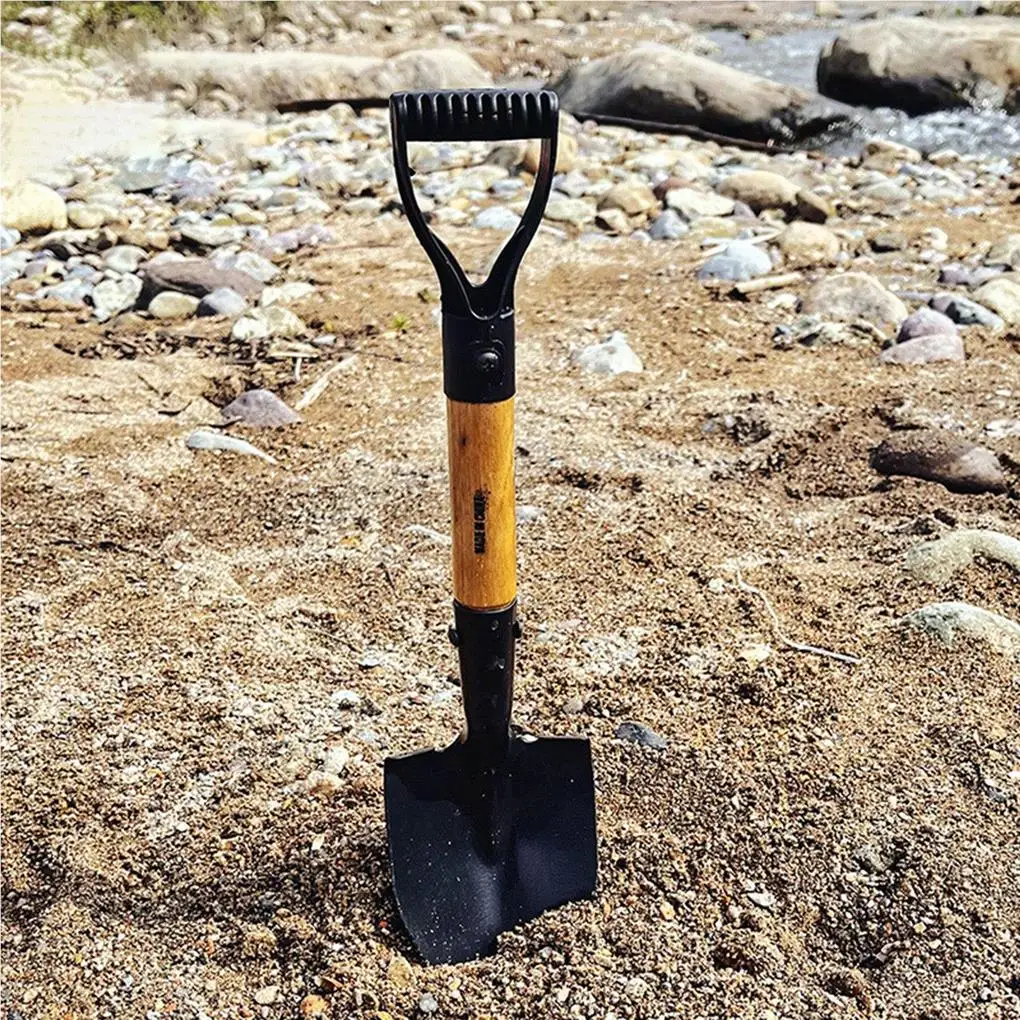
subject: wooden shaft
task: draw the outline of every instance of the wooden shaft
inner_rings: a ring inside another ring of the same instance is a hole
[[[447,400],[448,443],[452,517],[454,596],[459,603],[473,609],[493,609],[508,606],[516,596],[515,502],[514,485],[514,399],[496,403],[469,403]]]

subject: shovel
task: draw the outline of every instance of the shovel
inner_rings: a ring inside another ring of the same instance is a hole
[[[511,728],[514,649],[521,632],[517,618],[514,483],[514,283],[520,261],[541,220],[552,182],[558,125],[558,102],[555,93],[493,89],[395,93],[390,100],[394,166],[406,217],[437,271],[441,285],[444,388],[446,394],[453,547],[454,624],[449,636],[458,653],[466,727],[450,746],[385,760],[385,806],[390,866],[398,910],[416,947],[428,963],[460,962],[493,952],[497,935],[556,906],[593,894],[597,869],[593,773],[588,740],[516,735]],[[431,232],[415,198],[407,152],[407,141],[463,141],[542,138],[540,162],[530,202],[483,284],[472,284],[445,244]]]

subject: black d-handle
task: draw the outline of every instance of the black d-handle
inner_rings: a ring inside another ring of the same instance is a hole
[[[444,390],[450,399],[473,403],[495,403],[514,395],[514,285],[520,262],[541,221],[551,188],[556,156],[559,105],[557,95],[549,90],[483,89],[393,93],[389,101],[395,175],[405,214],[434,266],[440,280],[443,315]],[[407,141],[457,141],[523,139],[542,139],[538,169],[531,197],[519,223],[499,253],[485,282],[472,284],[447,246],[430,230],[416,200],[407,153]]]

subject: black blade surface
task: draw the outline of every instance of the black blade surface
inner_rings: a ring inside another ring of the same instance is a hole
[[[497,775],[481,772],[461,743],[385,761],[386,818],[392,876],[398,907],[409,934],[426,961],[433,963],[464,961],[492,952],[497,935],[558,905],[592,895],[597,880],[594,788],[589,743],[582,738],[514,738],[506,762]]]

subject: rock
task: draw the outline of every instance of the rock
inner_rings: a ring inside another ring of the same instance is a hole
[[[36,301],[51,300],[58,301],[65,305],[77,307],[85,305],[87,299],[91,297],[94,288],[91,282],[82,279],[74,278],[42,288],[32,296]]]
[[[13,228],[4,227],[0,227],[0,251],[7,251],[15,247],[21,240],[21,235],[20,231]]]
[[[596,225],[610,233],[621,235],[629,234],[634,230],[631,221],[627,214],[618,208],[608,208],[597,213],[595,221]]]
[[[248,304],[244,297],[235,290],[228,287],[218,287],[201,298],[197,311],[198,316],[223,316],[235,319],[246,311]]]
[[[923,364],[942,361],[965,361],[965,352],[963,342],[959,335],[934,334],[923,336],[903,342],[899,342],[883,350],[879,355],[879,361],[886,363],[913,364]]]
[[[223,408],[221,413],[224,423],[229,424],[238,422],[255,427],[279,427],[300,422],[301,418],[273,393],[265,389],[255,389],[242,394]]]
[[[1013,278],[1014,274],[1003,276],[986,282],[974,292],[974,299],[1000,316],[1003,321],[1009,325],[1020,325],[1020,277]]]
[[[241,270],[219,268],[210,260],[190,258],[177,261],[156,262],[152,261],[141,267],[143,281],[142,304],[146,304],[157,294],[165,290],[174,290],[201,298],[219,289],[229,289],[249,299],[258,295],[262,289],[261,282]]]
[[[322,769],[325,773],[338,776],[343,772],[350,760],[350,755],[348,751],[340,745],[333,745],[325,753]]]
[[[884,253],[905,250],[909,245],[909,240],[902,231],[883,231],[870,239],[870,247],[877,253]]]
[[[959,325],[979,325],[1000,332],[1005,326],[1002,318],[978,303],[966,297],[949,294],[934,295],[930,302],[931,307]]]
[[[864,273],[846,273],[823,278],[810,288],[802,303],[802,312],[806,314],[817,314],[836,321],[847,322],[862,320],[876,324],[898,324],[907,316],[908,310],[902,301],[884,287],[873,277]]]
[[[794,206],[799,190],[798,186],[783,176],[769,171],[743,171],[726,178],[719,187],[720,193],[737,201],[742,201],[756,213],[766,209],[784,209]]]
[[[648,227],[648,234],[655,240],[676,240],[690,232],[690,227],[685,219],[675,210],[667,207]]]
[[[292,339],[303,334],[306,329],[305,323],[294,313],[284,306],[276,304],[265,308],[252,309],[234,323],[231,335],[234,340],[247,341],[274,337]]]
[[[419,999],[418,1009],[425,1015],[430,1015],[436,1013],[439,1008],[439,1004],[434,995],[430,992],[425,992]]]
[[[718,279],[736,281],[743,281],[769,273],[773,267],[768,254],[759,247],[749,242],[737,240],[729,243],[724,251],[708,259],[696,273],[696,278],[702,281]]]
[[[225,433],[209,431],[203,428],[190,433],[186,440],[186,446],[190,449],[198,451],[228,452],[257,457],[274,465],[276,461],[272,456],[243,440]]]
[[[288,304],[292,302],[301,300],[315,292],[315,288],[312,284],[302,281],[291,281],[275,286],[267,286],[263,291],[260,298],[260,305],[264,307],[276,304]]]
[[[777,901],[774,895],[766,891],[751,891],[746,893],[748,899],[755,905],[763,909],[773,909],[776,905]]]
[[[555,167],[555,173],[569,173],[575,165],[578,153],[578,143],[571,131],[563,131],[561,126],[561,130],[558,140]],[[540,140],[530,140],[523,149],[520,162],[522,167],[528,172],[533,174],[537,173],[540,161],[541,145]]]
[[[815,94],[736,70],[694,54],[658,44],[644,44],[631,50],[572,65],[554,85],[564,109],[581,118],[584,114],[611,115],[676,124],[692,125],[727,135],[759,140],[794,141],[817,134],[822,129],[847,120],[846,111],[820,101]]]
[[[675,210],[688,221],[702,217],[715,216],[726,216],[732,213],[735,202],[729,198],[709,192],[703,192],[690,188],[676,188],[667,192],[665,198],[667,208]]]
[[[817,66],[817,85],[822,94],[854,105],[898,108],[914,115],[945,109],[972,106],[1000,107],[1009,112],[1020,112],[1020,77],[1017,73],[1020,26],[1011,18],[926,19],[897,17],[848,24],[822,51]]]
[[[279,994],[279,986],[275,985],[270,985],[261,988],[255,992],[253,997],[255,1002],[260,1005],[271,1005],[277,1001]]]
[[[946,316],[928,307],[921,307],[909,315],[902,321],[897,335],[896,342],[901,343],[925,336],[940,334],[954,337],[958,337],[958,330],[954,322]]]
[[[614,738],[659,750],[665,750],[668,745],[666,740],[645,725],[634,722],[624,722],[615,728]]]
[[[1020,233],[1013,233],[992,245],[983,260],[985,267],[995,267],[1020,269]]]
[[[515,230],[520,221],[520,216],[504,206],[492,206],[480,211],[473,221],[472,226],[479,229],[492,229],[507,232]]]
[[[807,189],[800,189],[797,193],[794,212],[795,217],[814,223],[824,223],[835,214],[835,210],[830,202],[824,198]]]
[[[644,370],[641,360],[628,344],[625,334],[620,331],[614,331],[604,342],[587,346],[573,354],[573,361],[585,370],[598,374],[613,376],[628,372],[640,372]]]
[[[102,256],[103,266],[118,273],[133,273],[137,271],[139,266],[146,257],[146,253],[142,248],[131,245],[115,245],[104,252]]]
[[[219,252],[212,255],[210,261],[215,267],[224,270],[234,269],[261,283],[269,283],[280,274],[280,269],[268,259],[263,256],[251,251],[244,251],[237,253],[227,253]],[[236,281],[218,284],[232,287],[245,295],[246,291],[238,287]],[[281,247],[281,251],[294,249]],[[295,249],[300,245],[294,244]]]
[[[102,205],[73,202],[66,205],[68,222],[72,227],[82,229],[94,229],[102,226],[110,220],[109,210]]]
[[[647,184],[639,183],[620,183],[609,189],[603,196],[598,204],[599,210],[618,209],[630,216],[646,213],[659,208],[659,203],[651,189]]]
[[[192,247],[201,250],[209,250],[230,244],[236,244],[243,240],[247,229],[241,226],[215,226],[210,223],[201,222],[199,223],[187,223],[180,226],[177,231],[182,241],[186,242],[188,247]]]
[[[157,319],[177,319],[188,318],[196,313],[200,299],[194,296],[174,291],[163,291],[150,301],[148,305],[148,313]]]
[[[414,985],[414,973],[410,964],[400,953],[394,952],[387,967],[387,982],[397,990],[406,990]]]
[[[579,225],[593,221],[595,217],[595,209],[592,204],[583,199],[570,198],[553,192],[547,204],[544,215],[547,219]]]
[[[946,583],[960,570],[970,565],[975,556],[1006,564],[1020,574],[1020,539],[989,530],[962,530],[951,533],[932,541],[925,542],[909,550],[904,559],[904,568],[917,580],[941,585]]]
[[[799,221],[794,221],[778,236],[777,243],[787,262],[795,266],[828,265],[834,263],[840,253],[840,240],[834,233],[822,225]]]
[[[311,994],[304,997],[301,1001],[298,1008],[299,1016],[304,1020],[323,1020],[329,1016],[329,1004],[327,1000],[320,995]]]
[[[861,153],[861,166],[867,169],[886,170],[897,170],[904,164],[916,164],[922,162],[922,156],[919,151],[908,146],[885,138],[877,137],[868,140]]]
[[[134,306],[142,289],[142,281],[136,275],[126,275],[116,279],[107,279],[100,282],[94,289],[91,296],[94,309],[94,317],[101,322],[106,321],[118,313]]]
[[[42,233],[68,228],[66,204],[63,198],[53,189],[28,179],[4,189],[0,218],[4,226],[25,234]]]
[[[913,611],[902,618],[900,622],[914,626],[937,638],[948,647],[953,647],[958,633],[984,641],[997,650],[1005,654],[1020,655],[1020,624],[996,613],[962,602],[951,601],[930,604]]]
[[[884,475],[906,475],[940,483],[951,491],[963,493],[1003,492],[1006,487],[1006,476],[995,454],[991,451],[950,433],[931,429],[920,429],[895,433],[883,441],[872,453],[872,467]]]

